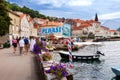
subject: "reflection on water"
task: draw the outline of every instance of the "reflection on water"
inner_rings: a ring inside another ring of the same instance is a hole
[[[101,63],[101,60],[97,59],[99,60],[79,60],[75,61],[74,59],[73,64],[75,62],[82,63],[86,63],[90,64],[97,63]],[[60,62],[65,63],[69,62],[69,60],[67,59],[61,59]]]
[[[74,80],[120,80],[120,78],[114,76],[116,75],[112,72],[111,67],[113,67],[120,66],[120,41],[115,41],[113,42],[104,42],[104,45],[99,47],[100,51],[104,53],[105,55],[106,56],[101,56],[100,60],[96,61],[81,61],[73,62],[73,64],[74,68],[70,71],[73,72],[74,76]],[[57,55],[59,54],[55,54],[55,56],[59,56],[54,58],[56,59],[54,60],[60,60],[60,58],[57,58],[61,56]],[[62,60],[60,61],[64,62],[69,63],[66,61]]]

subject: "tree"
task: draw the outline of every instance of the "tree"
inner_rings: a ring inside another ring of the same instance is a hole
[[[89,40],[90,39],[94,39],[95,37],[95,36],[91,31],[88,35]]]
[[[114,35],[117,35],[117,32],[114,32]]]
[[[54,19],[51,19],[51,17],[46,16],[40,13],[38,13],[40,12],[29,8],[25,6],[21,7],[18,5],[14,3],[12,4],[8,2],[7,3],[10,10],[22,12],[26,14],[28,14],[33,18],[38,17],[36,18],[40,18],[52,20]]]
[[[9,33],[9,29],[10,21],[10,17],[8,15],[7,9],[8,10],[7,4],[5,0],[0,0],[0,36],[2,36],[8,33]]]
[[[13,3],[13,4],[10,5],[12,6],[8,6],[14,11],[20,11],[21,10],[21,6],[20,8],[17,4]]]

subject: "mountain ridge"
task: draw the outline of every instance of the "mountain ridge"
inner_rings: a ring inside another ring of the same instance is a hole
[[[116,18],[118,19],[105,20],[102,21],[102,25],[110,28],[111,29],[118,30],[120,27],[120,18]]]

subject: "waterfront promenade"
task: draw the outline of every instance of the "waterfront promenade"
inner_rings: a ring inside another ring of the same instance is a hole
[[[0,49],[0,80],[40,80],[39,75],[38,77],[37,71],[34,60],[34,56],[31,54],[30,53],[26,55],[25,54],[21,56],[20,57],[18,49],[15,55],[13,52],[12,47],[10,48]]]

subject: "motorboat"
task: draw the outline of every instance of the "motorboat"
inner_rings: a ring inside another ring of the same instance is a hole
[[[75,55],[72,54],[72,59],[75,60],[95,60],[96,58],[96,60],[100,58],[100,55],[98,54],[93,54],[81,55],[77,55],[73,54]],[[69,59],[69,54],[70,56],[69,52],[61,51],[59,51],[59,53],[62,59]]]
[[[101,43],[88,43],[90,44],[86,43],[79,43],[79,45],[87,45],[83,48],[78,50],[79,51],[72,52],[72,59],[75,60],[94,60],[99,59],[102,54],[104,57],[104,53],[102,53],[102,52],[98,50],[98,46],[95,45],[101,45]],[[60,51],[57,53],[59,53],[62,59],[69,59],[69,55],[70,55],[69,51]],[[77,45],[78,45],[78,44],[77,43]]]
[[[116,76],[120,76],[120,67],[112,67],[111,69]]]

